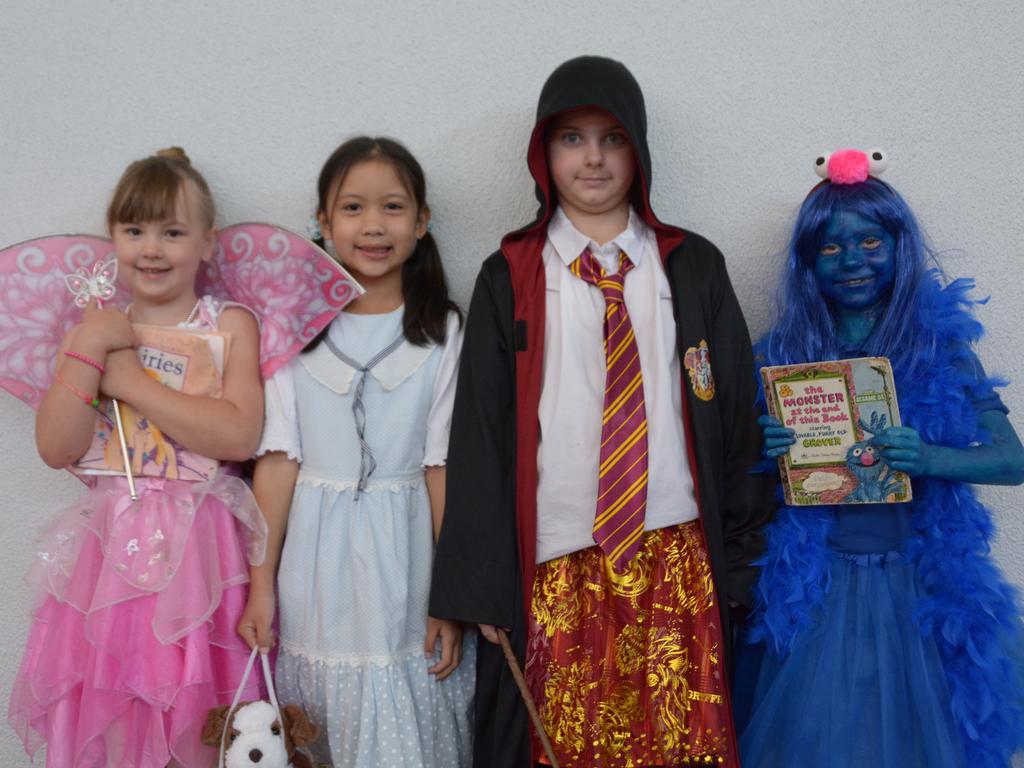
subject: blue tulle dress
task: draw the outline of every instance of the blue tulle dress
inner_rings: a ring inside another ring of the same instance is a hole
[[[1024,627],[1016,591],[1005,579],[990,555],[992,517],[968,484],[930,477],[913,478],[913,501],[905,504],[782,507],[767,531],[767,551],[758,563],[761,568],[751,629],[738,647],[734,699],[743,768],[868,767],[875,768],[1008,768],[1014,752],[1024,747]],[[929,365],[894,372],[903,419],[929,443],[966,449],[991,439],[977,418],[984,411],[1006,409],[994,388],[1001,383],[986,376],[971,348],[982,330],[971,314],[970,281],[958,280],[945,287],[934,274],[920,286],[923,321],[933,325],[940,342]],[[857,350],[843,350],[843,357],[858,357]]]
[[[838,508],[829,540],[831,583],[815,624],[801,635],[790,652],[782,656],[766,650],[753,682],[753,715],[740,740],[744,768],[779,768],[792,765],[843,768],[858,766],[927,766],[931,768],[954,768],[965,765],[960,740],[949,706],[950,696],[937,644],[931,635],[924,635],[913,622],[914,606],[921,594],[914,566],[900,554],[911,531],[909,505],[860,505]]]

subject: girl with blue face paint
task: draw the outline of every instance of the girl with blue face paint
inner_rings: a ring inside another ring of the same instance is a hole
[[[815,259],[814,272],[823,295],[829,300],[842,319],[848,319],[884,305],[893,286],[895,238],[880,224],[854,211],[833,214],[822,234],[823,243]]]
[[[1024,742],[1024,635],[1013,591],[987,553],[992,526],[988,510],[977,500],[969,483],[1016,484],[1024,482],[1024,449],[1006,415],[1007,411],[971,348],[983,329],[973,315],[972,280],[946,281],[926,247],[911,210],[896,191],[872,175],[884,156],[844,150],[820,160],[828,179],[811,191],[798,213],[779,296],[777,322],[755,350],[762,364],[773,365],[877,355],[891,358],[905,426],[880,430],[870,442],[883,461],[913,477],[912,503],[781,508],[768,534],[745,673],[739,675],[741,751],[744,766],[976,766],[1005,767]],[[764,453],[771,465],[794,444],[793,431],[764,415]]]

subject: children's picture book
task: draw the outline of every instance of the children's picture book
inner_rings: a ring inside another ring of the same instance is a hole
[[[769,413],[795,432],[796,443],[779,461],[786,503],[793,506],[907,502],[911,500],[911,484],[909,476],[888,466],[881,454],[881,447],[872,442],[874,435],[891,426],[902,426],[890,361],[882,356],[760,368]]]
[[[230,334],[211,331],[200,331],[182,328],[132,324],[139,342],[137,349],[140,361],[147,374],[162,384],[187,394],[219,397],[221,393],[222,375],[230,344]],[[133,475],[197,481],[210,480],[220,465],[217,461],[184,449],[128,404],[121,402],[120,409]],[[74,471],[81,475],[122,475],[124,470],[112,403],[106,399],[101,399],[96,422],[96,430],[90,449],[74,464]]]

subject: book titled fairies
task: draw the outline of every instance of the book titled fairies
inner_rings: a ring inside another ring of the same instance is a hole
[[[891,366],[887,357],[871,357],[760,368],[768,412],[795,432],[795,444],[779,461],[786,503],[793,506],[907,502],[911,500],[911,485],[909,476],[888,466],[873,439],[874,435],[889,427],[901,425]]]
[[[229,337],[223,333],[182,328],[132,324],[138,341],[137,352],[142,366],[147,374],[164,385],[187,394],[217,397],[221,394],[222,374],[229,349]],[[128,404],[121,403],[121,414],[133,475],[197,481],[211,480],[220,463],[183,448]],[[89,449],[74,465],[73,470],[80,475],[120,475],[124,473],[124,465],[114,424],[113,408],[109,400],[101,399],[96,421],[96,431]]]

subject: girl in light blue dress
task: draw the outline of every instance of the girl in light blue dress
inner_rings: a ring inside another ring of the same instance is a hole
[[[410,153],[394,141],[361,137],[340,145],[321,170],[317,216],[324,245],[366,289],[303,353],[266,383],[267,417],[253,488],[270,526],[267,559],[253,571],[250,599],[238,631],[250,644],[267,648],[273,644],[274,576],[276,569],[280,632],[276,680],[281,701],[300,703],[322,731],[313,751],[318,762],[346,768],[448,768],[469,765],[475,652],[460,625],[426,616],[433,548],[443,511],[445,460],[461,337],[461,317],[448,295],[437,247],[429,231],[423,171]]]

